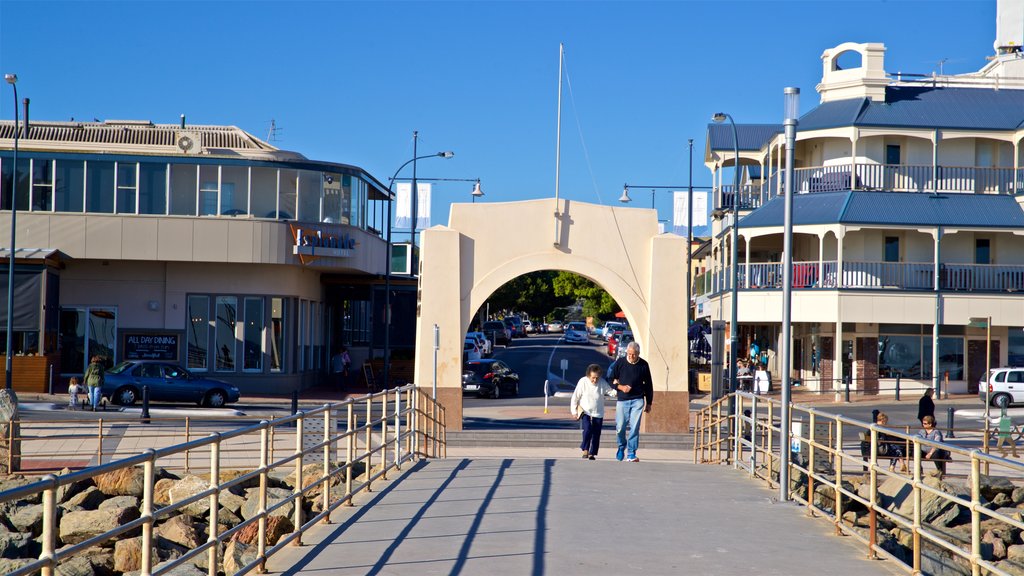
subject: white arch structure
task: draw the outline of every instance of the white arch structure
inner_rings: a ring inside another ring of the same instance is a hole
[[[415,382],[424,387],[433,386],[433,325],[438,325],[440,333],[437,367],[438,399],[446,406],[449,430],[462,429],[461,361],[464,335],[474,314],[495,290],[517,276],[538,270],[564,270],[578,273],[601,285],[620,305],[632,327],[644,357],[650,364],[656,393],[652,413],[644,418],[643,430],[654,432],[686,432],[688,428],[688,362],[686,286],[686,238],[672,234],[658,234],[657,214],[654,210],[612,207],[565,200],[547,199],[505,203],[452,204],[448,226],[437,226],[422,232],[417,318]]]

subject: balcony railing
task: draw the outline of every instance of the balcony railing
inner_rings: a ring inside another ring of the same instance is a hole
[[[793,287],[799,289],[877,289],[934,290],[934,265],[929,262],[890,262],[844,261],[841,275],[837,273],[838,265],[836,261],[806,261],[793,263]],[[1024,265],[991,265],[946,263],[940,265],[940,289],[950,291],[1005,292],[1024,292]],[[739,288],[746,290],[769,290],[782,288],[782,263],[778,262],[740,264],[737,274]],[[694,288],[696,297],[731,290],[731,267],[726,267],[718,271],[710,271],[698,277]]]

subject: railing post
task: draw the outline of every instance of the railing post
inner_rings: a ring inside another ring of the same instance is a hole
[[[331,409],[330,404],[324,404],[324,409],[323,462],[322,473],[323,511],[330,509],[330,473],[332,466],[332,452]],[[325,514],[322,520],[322,524],[330,524],[330,514]]]
[[[954,423],[955,408],[951,406],[947,410],[947,438],[955,438]]]
[[[410,456],[411,460],[415,458],[415,453],[413,452],[415,428],[413,420],[414,414],[414,386],[410,386],[406,391],[406,410],[408,411],[406,415],[406,451]]]
[[[355,445],[355,436],[353,431],[354,425],[354,404],[351,398],[347,401],[346,448],[346,467],[345,484],[346,506],[353,506],[352,497],[352,486],[353,468],[354,464],[353,460]]]
[[[56,493],[58,482],[57,476],[51,474],[42,478],[50,484],[44,490],[42,496],[43,512],[41,542],[42,548],[40,559],[48,559],[49,563],[41,569],[41,576],[53,576],[56,571],[57,562],[54,557],[56,537],[58,531]]]
[[[808,414],[809,425],[807,432],[808,459],[805,464],[807,471],[807,495],[808,501],[807,512],[807,516],[814,517],[814,488],[815,456],[817,437],[815,428],[816,420],[816,415],[813,411]]]
[[[920,485],[922,481],[921,474],[921,454],[922,448],[920,442],[915,440],[913,444],[913,545],[912,553],[913,557],[913,574],[921,574],[921,537],[920,533],[922,525],[921,511],[922,497]]]
[[[365,463],[366,469],[366,483],[365,487],[367,492],[372,492],[372,456],[371,452],[372,446],[372,408],[373,400],[372,395],[368,395],[365,400],[366,409],[365,412],[365,420],[364,424],[365,430],[365,451],[362,459]]]
[[[294,509],[294,517],[293,521],[294,529],[294,533],[298,536],[290,542],[292,546],[301,546],[302,535],[301,528],[303,521],[303,497],[302,489],[304,485],[303,470],[303,454],[304,412],[297,412],[298,418],[296,422],[295,469],[295,485],[293,489],[293,493],[295,497],[293,501]]]
[[[843,466],[844,462],[843,453],[843,424],[842,420],[836,419],[836,432],[834,440],[835,458],[833,465],[835,472],[834,505],[835,515],[835,535],[842,535],[841,526],[843,513],[842,498]]]
[[[413,455],[417,460],[420,456],[420,433],[421,425],[419,409],[420,401],[420,396],[418,388],[413,390],[412,398],[413,402],[412,407],[412,427],[413,449]]]
[[[848,374],[844,374],[843,378],[844,382],[845,390],[845,403],[850,403],[850,389],[852,377]]]
[[[401,470],[402,457],[401,452],[401,422],[400,418],[401,412],[401,399],[402,393],[397,387],[395,391],[394,425],[395,430],[394,443],[394,462],[396,470]]]
[[[733,463],[734,469],[739,469],[742,452],[741,433],[742,419],[741,417],[742,413],[743,397],[737,393],[733,393],[736,400],[734,403],[735,411],[732,415],[733,421],[732,420],[733,446],[734,454]]]
[[[981,500],[980,483],[980,462],[977,456],[977,451],[972,451],[971,456],[971,474],[970,478],[971,486],[971,560],[972,576],[980,576],[981,572],[979,562],[982,558],[981,549],[982,544],[981,523],[981,514],[979,510],[982,506]]]
[[[442,458],[447,458],[447,420],[446,416],[447,412],[444,406],[440,406],[441,416],[441,423],[440,421],[442,438],[441,440],[442,454]]]
[[[153,567],[152,558],[154,520],[153,515],[153,504],[154,474],[156,455],[155,450],[151,448],[146,450],[148,457],[143,466],[144,472],[143,496],[141,506],[141,516],[145,521],[142,527],[142,551],[140,572],[141,576],[150,576]]]
[[[258,494],[258,512],[257,557],[259,561],[257,573],[266,573],[266,516],[269,456],[270,452],[271,434],[272,428],[267,420],[261,421],[259,459],[260,472]],[[217,567],[215,562],[210,562],[209,576],[217,576]]]
[[[382,479],[387,479],[387,469],[388,437],[387,433],[388,421],[387,401],[389,390],[385,389],[382,394],[381,440],[381,459]]]
[[[214,490],[209,497],[209,517],[208,540],[211,544],[209,551],[209,569],[214,575],[218,562],[219,533],[218,526],[219,499],[220,455],[221,444],[220,433],[215,432],[210,435],[216,439],[210,446],[210,472],[209,487]],[[148,546],[144,543],[143,554]]]
[[[185,416],[185,442],[188,443],[191,441],[190,418],[189,416]],[[190,455],[191,449],[186,449],[184,459],[185,470],[187,474],[190,470]]]
[[[869,504],[869,544],[868,559],[877,559],[875,548],[877,542],[877,500],[878,494],[877,471],[877,462],[878,432],[873,423],[870,429],[871,446],[870,451],[869,474],[870,488],[869,493],[870,497]]]
[[[756,477],[757,455],[757,438],[759,438],[757,413],[758,409],[758,399],[755,394],[751,400],[751,412],[750,435],[749,439],[750,445],[750,475],[752,478]]]

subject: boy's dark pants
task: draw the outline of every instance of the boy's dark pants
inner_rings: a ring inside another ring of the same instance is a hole
[[[580,419],[582,431],[582,442],[580,446],[581,450],[585,450],[591,455],[597,455],[599,448],[601,431],[603,423],[603,418],[594,418],[584,413]]]

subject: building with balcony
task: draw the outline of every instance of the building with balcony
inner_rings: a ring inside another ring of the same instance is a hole
[[[824,52],[819,105],[799,119],[794,159],[792,350],[792,377],[814,390],[836,389],[848,377],[854,390],[893,390],[897,376],[905,387],[933,385],[948,378],[950,391],[975,392],[986,367],[986,329],[970,327],[971,318],[992,318],[991,366],[1024,365],[1024,55],[1024,19],[1019,0],[999,0],[996,53],[979,72],[954,76],[889,74],[884,70],[884,45],[847,43]],[[715,180],[713,268],[696,282],[698,315],[711,320],[730,320],[732,279],[738,283],[739,357],[747,357],[754,342],[777,375],[782,313],[782,278],[785,144],[781,125],[736,125],[741,187],[730,186],[736,168],[733,134],[728,125],[709,125],[705,161]],[[729,262],[733,203],[738,207],[738,262]]]
[[[14,122],[0,122],[0,233],[4,263],[9,256],[11,198],[17,203],[13,378],[17,390],[65,389],[66,378],[82,374],[91,355],[104,356],[110,364],[129,359],[161,359],[180,363],[191,371],[232,382],[245,393],[294,390],[313,384],[327,371],[331,350],[344,343],[357,363],[383,342],[383,330],[373,324],[383,306],[379,286],[385,265],[388,188],[357,166],[309,160],[300,154],[279,149],[235,127],[182,125],[156,125],[147,121],[43,122],[21,123],[16,183],[13,156]],[[415,297],[411,286],[407,298],[395,300],[412,310]],[[7,265],[3,264],[2,280],[6,287]]]

